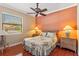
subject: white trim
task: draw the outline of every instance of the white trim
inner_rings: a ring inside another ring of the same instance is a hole
[[[7,46],[4,48],[16,46],[17,45],[22,44],[22,42],[18,42],[10,45],[5,45]],[[2,49],[5,47],[1,47],[0,49]]]
[[[46,13],[52,13],[60,11],[66,9],[76,6],[78,5],[76,4],[75,4],[62,8],[52,11]]]
[[[78,57],[79,55],[79,22],[78,24],[79,20],[79,16],[78,18],[79,14],[79,5],[78,3],[77,12],[77,34],[78,46]]]
[[[11,15],[12,16],[19,17],[21,21],[22,30],[21,28],[21,30],[22,32],[14,32],[16,33],[12,32],[13,33],[8,32],[6,33],[13,34],[19,34],[23,32],[23,18],[22,16],[18,15],[8,12],[2,12],[1,15],[2,16],[4,14]],[[1,18],[2,18],[3,17],[1,17]]]
[[[5,47],[12,47],[17,45],[22,44],[22,42],[18,42],[13,44],[12,44],[8,46]]]

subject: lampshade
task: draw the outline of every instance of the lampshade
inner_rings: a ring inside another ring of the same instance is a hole
[[[64,31],[65,33],[67,38],[69,38],[70,34],[72,30],[72,27],[68,25],[66,27],[65,25]]]
[[[65,26],[64,30],[72,30],[72,27],[68,25],[66,26]]]
[[[64,29],[65,31],[66,32],[71,32],[72,28],[72,27],[68,25],[67,26],[66,25]]]
[[[0,29],[0,35],[7,35],[8,33],[3,30]]]
[[[43,32],[37,27],[36,26],[34,30],[40,33]]]

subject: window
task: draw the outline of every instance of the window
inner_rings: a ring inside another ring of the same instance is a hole
[[[2,14],[2,26],[3,30],[7,31],[8,32],[22,32],[22,18],[20,17],[15,16],[7,14]]]

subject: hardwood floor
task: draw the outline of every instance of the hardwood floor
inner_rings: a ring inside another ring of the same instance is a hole
[[[11,47],[5,49],[3,54],[2,55],[0,50],[0,56],[15,56],[19,54],[22,54],[24,56],[32,56],[32,54],[27,51],[24,50],[22,44],[21,44]],[[76,56],[78,55],[74,52],[70,50],[57,47],[48,55],[51,56]]]

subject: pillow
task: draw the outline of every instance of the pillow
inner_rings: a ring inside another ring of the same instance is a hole
[[[46,34],[48,35],[46,36],[51,38],[55,36],[57,34],[54,32],[49,32]]]
[[[46,36],[46,32],[42,32],[42,36]]]

